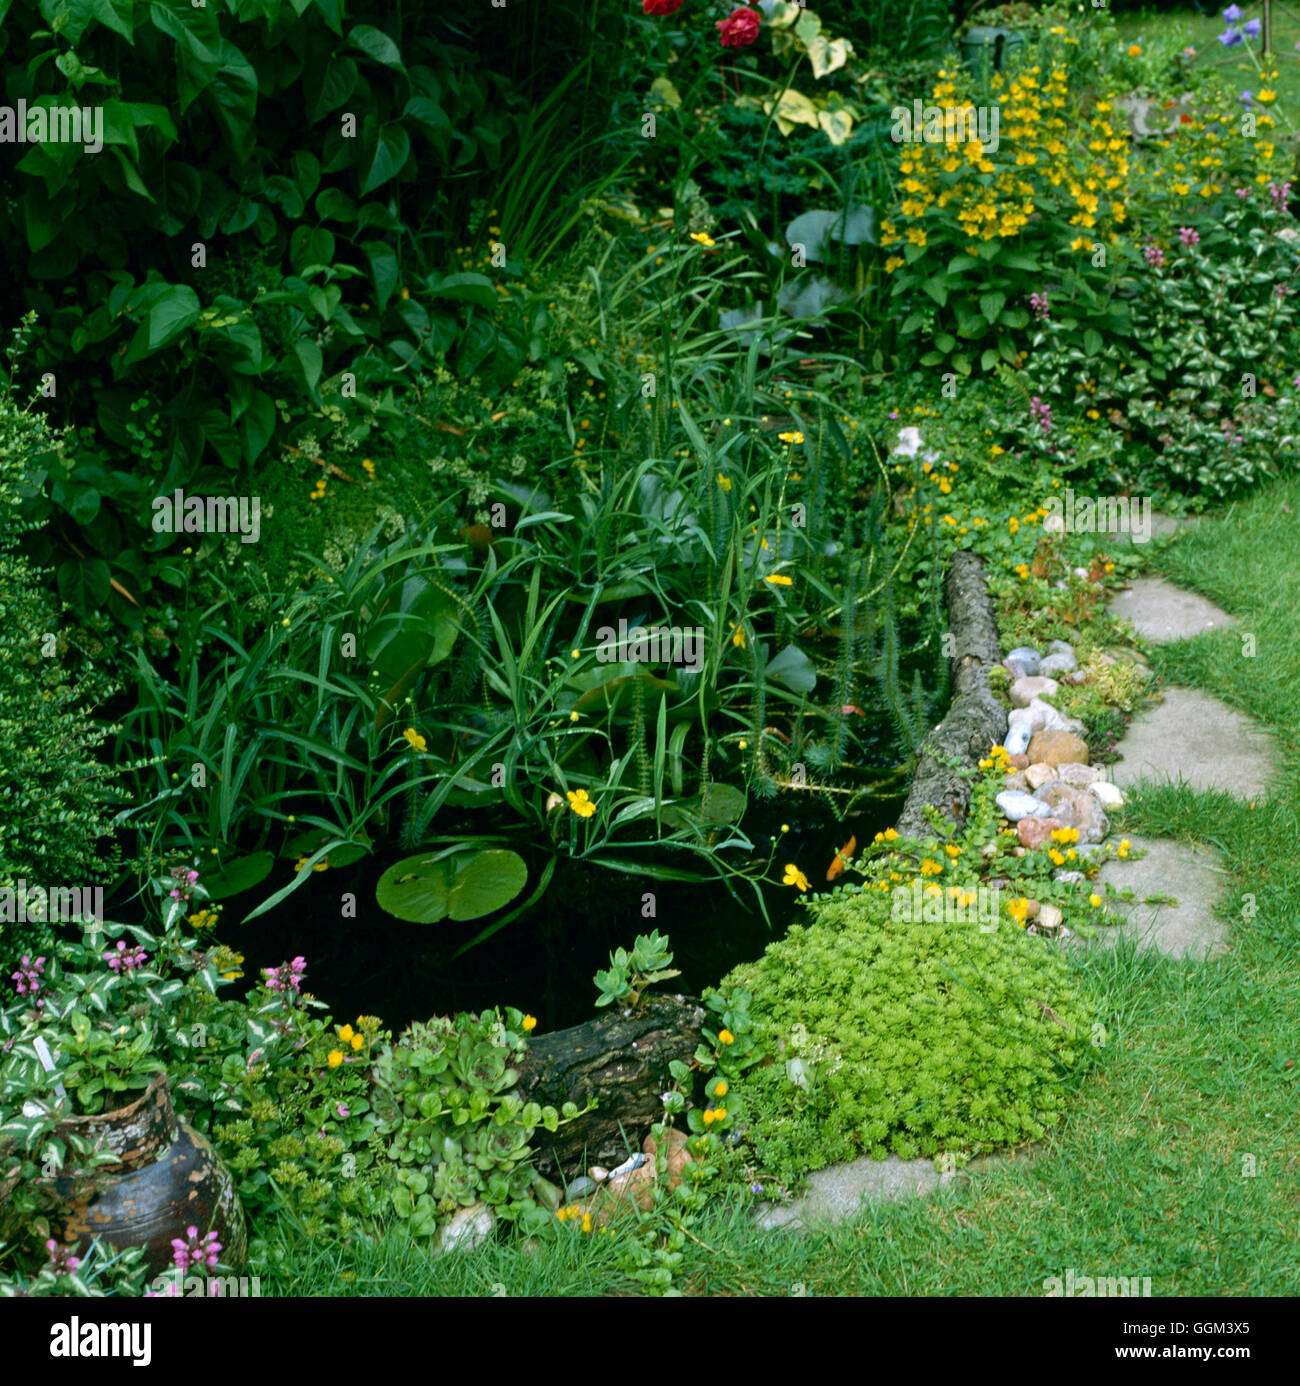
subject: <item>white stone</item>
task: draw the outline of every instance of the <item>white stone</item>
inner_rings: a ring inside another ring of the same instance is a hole
[[[1125,800],[1122,792],[1113,784],[1104,780],[1097,780],[1088,786],[1088,791],[1096,797],[1104,809],[1109,810],[1121,808]]]

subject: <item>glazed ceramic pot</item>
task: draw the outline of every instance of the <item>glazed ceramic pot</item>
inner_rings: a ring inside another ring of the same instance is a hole
[[[59,1124],[60,1135],[78,1135],[117,1160],[95,1170],[93,1191],[84,1195],[71,1177],[57,1181],[59,1190],[68,1200],[63,1218],[52,1231],[66,1245],[78,1244],[83,1253],[95,1236],[118,1248],[142,1246],[150,1273],[156,1275],[173,1265],[172,1238],[185,1239],[188,1227],[197,1226],[200,1236],[214,1230],[222,1247],[221,1260],[237,1272],[244,1268],[248,1238],[243,1211],[231,1174],[207,1140],[174,1113],[166,1074],[159,1074],[142,1096],[127,1106],[98,1115],[69,1118]]]

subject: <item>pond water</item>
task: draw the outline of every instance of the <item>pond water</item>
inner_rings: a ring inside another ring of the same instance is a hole
[[[367,859],[347,868],[315,873],[285,903],[248,924],[224,927],[222,941],[244,953],[246,977],[302,953],[308,964],[306,988],[344,1019],[377,1014],[395,1031],[432,1015],[511,1004],[538,1017],[540,1030],[553,1030],[592,1019],[597,992],[591,979],[616,947],[631,948],[637,935],[656,929],[669,937],[680,976],[670,986],[692,995],[716,983],[736,964],[756,958],[802,914],[794,886],[761,885],[772,927],[766,922],[749,885],[739,882],[735,899],[723,885],[671,882],[620,873],[561,857],[548,891],[535,906],[488,939],[456,957],[454,953],[492,919],[412,925],[392,918],[374,903],[374,886],[385,869],[407,853],[396,851]],[[830,888],[824,877],[838,850],[854,835],[860,847],[897,819],[901,798],[866,800],[841,824],[818,803],[792,804],[789,795],[773,804],[759,804],[745,816],[748,835],[777,837],[776,876],[788,860],[804,869],[813,891]],[[290,864],[284,862],[260,888],[223,902],[226,919],[237,919],[283,881]],[[545,858],[525,846],[515,847],[528,862],[530,882],[538,880]],[[340,919],[340,898],[345,891],[355,893],[357,918]],[[643,895],[654,894],[654,917],[643,915]]]

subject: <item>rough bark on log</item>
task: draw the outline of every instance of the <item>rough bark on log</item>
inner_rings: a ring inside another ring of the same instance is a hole
[[[582,1107],[594,1096],[598,1107],[551,1133],[539,1128],[533,1140],[537,1168],[550,1178],[558,1166],[568,1176],[594,1162],[611,1168],[624,1161],[629,1146],[639,1150],[643,1133],[662,1116],[662,1095],[672,1085],[668,1065],[674,1059],[691,1062],[707,1013],[695,997],[650,996],[641,1010],[626,1018],[620,1009],[582,1025],[534,1037],[519,1064],[519,1092],[525,1099],[558,1108],[568,1100]]]
[[[925,740],[905,806],[895,828],[900,835],[924,838],[932,832],[923,813],[926,806],[933,806],[959,829],[969,806],[971,783],[953,768],[953,760],[968,770],[1004,739],[1008,725],[1006,711],[988,689],[988,670],[1002,661],[999,634],[980,559],[966,550],[955,553],[944,584],[949,632],[955,644],[950,663],[955,698],[947,715]]]

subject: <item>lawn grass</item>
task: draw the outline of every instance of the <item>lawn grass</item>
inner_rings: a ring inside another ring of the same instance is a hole
[[[1138,42],[1158,36],[1176,35],[1182,47],[1194,47],[1197,55],[1193,67],[1213,66],[1230,78],[1236,90],[1254,92],[1260,90],[1259,65],[1248,55],[1246,43],[1230,49],[1217,40],[1227,27],[1221,17],[1226,1],[1213,16],[1199,15],[1192,8],[1159,13],[1125,13],[1116,17],[1116,30],[1123,41]],[[1272,50],[1280,77],[1273,86],[1278,94],[1276,109],[1282,113],[1281,133],[1300,127],[1300,2],[1288,8],[1277,2],[1273,7]],[[1240,5],[1244,21],[1262,17],[1261,3]],[[1249,45],[1258,57],[1259,41]]]
[[[1082,958],[1077,965],[1109,996],[1108,1037],[1100,1067],[1082,1083],[1060,1129],[1030,1158],[1023,1152],[924,1200],[867,1208],[856,1220],[822,1232],[756,1232],[739,1194],[717,1200],[685,1246],[677,1287],[695,1295],[1039,1295],[1048,1276],[1150,1276],[1154,1295],[1288,1295],[1300,1281],[1300,857],[1300,650],[1293,623],[1300,604],[1300,480],[1278,484],[1178,537],[1159,557],[1163,572],[1215,599],[1239,618],[1237,626],[1154,652],[1157,670],[1178,682],[1200,686],[1276,728],[1284,755],[1284,775],[1275,795],[1252,806],[1227,796],[1167,786],[1136,791],[1115,825],[1121,829],[1213,844],[1225,854],[1225,914],[1232,922],[1231,954],[1217,963],[1176,963],[1123,945]],[[565,1228],[532,1252],[507,1243],[435,1260],[398,1233],[342,1251],[316,1245],[291,1248],[282,1271],[266,1276],[262,1292],[331,1295],[628,1295],[641,1291],[619,1268],[616,1239]],[[1255,633],[1257,655],[1243,656],[1242,633]]]

